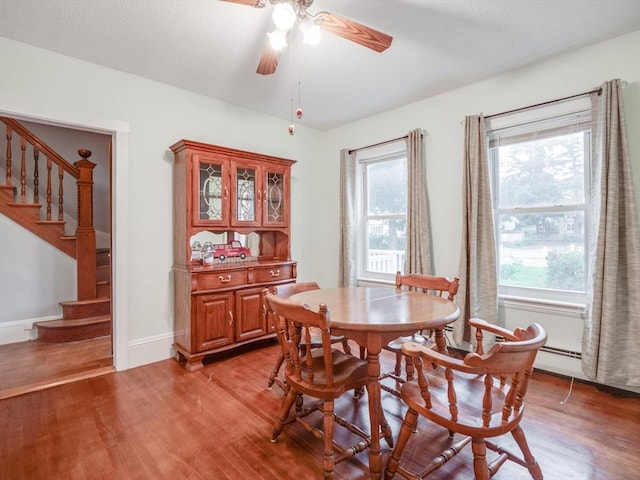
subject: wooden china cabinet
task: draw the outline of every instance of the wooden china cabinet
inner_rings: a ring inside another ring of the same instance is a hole
[[[186,359],[185,368],[190,371],[202,368],[205,356],[276,336],[275,330],[267,321],[262,292],[265,287],[294,282],[296,277],[296,262],[290,258],[290,170],[295,161],[187,140],[181,140],[170,147],[174,154],[173,178],[174,258],[173,270],[174,286],[175,347],[179,360]],[[243,247],[241,256],[233,256],[238,250],[224,250],[239,239]],[[214,257],[204,252],[212,250],[226,254]]]

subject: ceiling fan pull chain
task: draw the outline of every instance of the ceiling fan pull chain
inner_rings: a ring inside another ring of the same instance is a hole
[[[296,111],[296,115],[298,119],[301,119],[303,115],[303,111],[301,107],[301,82],[302,81],[298,80],[298,107]]]
[[[294,51],[296,43],[293,39],[290,51],[290,66],[291,70],[290,85],[290,124],[288,128],[289,135],[294,135],[295,131],[295,127],[293,117],[293,108],[294,84],[293,80],[294,76]]]

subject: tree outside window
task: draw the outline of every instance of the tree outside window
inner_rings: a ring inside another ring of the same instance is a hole
[[[566,291],[584,295],[586,285],[585,228],[586,205],[585,170],[590,150],[590,132],[587,124],[577,122],[572,116],[564,126],[561,118],[550,128],[548,122],[528,125],[528,133],[521,127],[511,134],[490,132],[489,137],[490,157],[492,164],[493,191],[496,223],[496,234],[499,264],[499,284],[502,291],[517,292],[518,296],[544,298],[546,291]]]

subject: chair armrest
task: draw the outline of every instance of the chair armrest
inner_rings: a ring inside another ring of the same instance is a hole
[[[473,374],[480,374],[485,373],[486,369],[483,367],[474,367],[466,365],[464,361],[449,356],[441,353],[429,347],[413,342],[408,342],[402,345],[402,350],[405,355],[412,357],[423,357],[426,361],[430,363],[466,373]]]
[[[468,321],[470,325],[478,329],[490,332],[501,336],[506,339],[511,341],[515,341],[519,340],[512,331],[506,329],[493,324],[489,323],[485,320],[477,318],[472,318]]]

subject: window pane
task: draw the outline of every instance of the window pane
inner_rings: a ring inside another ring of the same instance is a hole
[[[367,171],[367,215],[393,214],[406,214],[406,208],[407,195],[406,191],[407,185],[406,159],[397,159],[393,160],[368,164],[366,167]]]
[[[579,132],[548,138],[544,138],[498,147],[499,201],[499,208],[512,208],[584,204],[584,132]]]
[[[500,263],[499,284],[504,285],[585,292],[584,219],[584,211],[558,212],[550,211],[545,213],[499,214],[499,245]]]
[[[404,269],[404,261],[406,241],[406,219],[371,219],[367,221],[367,263],[366,270],[370,272],[385,273],[393,274]]]

